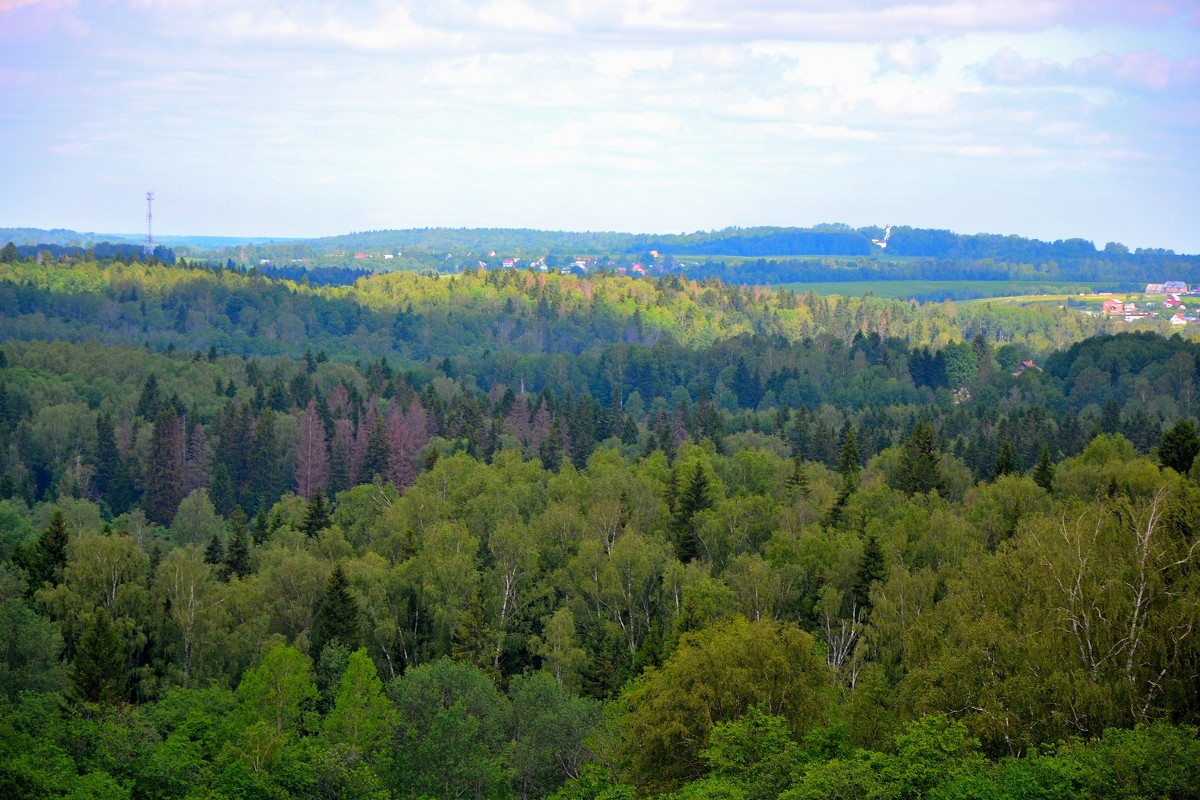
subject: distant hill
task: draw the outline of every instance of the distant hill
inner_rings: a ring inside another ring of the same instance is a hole
[[[307,239],[163,235],[155,240],[186,258],[214,260],[232,265],[314,270],[327,268],[375,271],[461,271],[482,264],[497,269],[507,257],[527,264],[544,258],[546,266],[557,269],[578,257],[593,257],[613,269],[639,262],[658,271],[682,271],[692,278],[716,277],[728,283],[767,284],[820,281],[941,280],[1070,280],[1118,282],[1123,291],[1142,283],[1176,280],[1200,283],[1200,255],[1180,255],[1165,249],[1129,249],[1116,242],[1100,247],[1081,237],[1048,241],[990,233],[961,234],[946,230],[893,226],[886,250],[871,242],[884,236],[883,227],[852,228],[843,224],[822,224],[807,228],[779,227],[730,228],[686,234],[638,234],[604,231],[579,232],[492,228],[424,228],[366,231]],[[83,233],[62,229],[0,228],[0,245],[9,240],[22,247],[48,246],[94,248],[101,244],[136,246],[143,240],[138,235]]]
[[[40,244],[86,247],[101,243],[142,243],[145,238],[145,234],[79,232],[67,229],[9,228],[0,227],[0,245],[10,241],[19,246],[30,246]],[[156,244],[212,249],[255,243],[274,243],[302,241],[294,238],[278,237],[248,237],[169,235],[154,236]]]

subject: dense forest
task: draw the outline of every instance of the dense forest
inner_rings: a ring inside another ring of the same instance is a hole
[[[73,251],[30,257],[13,248],[0,262],[0,797],[43,798],[545,798],[562,800],[987,797],[1196,797],[1199,770],[1200,440],[1195,429],[1200,343],[1146,324],[1140,329],[1064,309],[815,297],[674,274],[650,279],[471,269],[450,274],[360,274],[352,284],[277,278],[217,261],[142,262]]]

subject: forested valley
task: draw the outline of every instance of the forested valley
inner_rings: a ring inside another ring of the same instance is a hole
[[[284,280],[183,257],[175,265],[71,253],[37,259],[6,248],[0,266],[0,796],[18,798],[555,798],[559,800],[989,797],[1193,798],[1200,769],[1200,437],[1196,434],[1200,347],[1194,339],[1061,309],[821,297],[676,275],[652,279],[510,271],[365,274],[348,286]]]

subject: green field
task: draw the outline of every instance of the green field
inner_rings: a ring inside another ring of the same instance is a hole
[[[1030,299],[1047,300],[1054,298],[1064,301],[1067,297],[1112,288],[1083,282],[966,280],[962,281],[902,280],[896,281],[804,282],[781,284],[779,288],[786,288],[798,293],[814,292],[819,295],[842,295],[860,297],[869,293],[881,298],[952,299],[965,300],[1001,297],[1026,297]]]

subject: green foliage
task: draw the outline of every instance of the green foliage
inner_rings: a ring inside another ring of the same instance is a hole
[[[1191,421],[1186,419],[1181,419],[1170,429],[1163,434],[1159,449],[1159,457],[1163,466],[1173,469],[1181,475],[1187,475],[1196,457],[1200,452],[1200,440]]]
[[[1187,796],[1196,735],[1161,722],[1196,718],[1196,488],[1159,464],[1186,468],[1198,346],[1187,338],[1125,333],[1076,341],[1113,323],[1060,311],[796,295],[680,277],[633,281],[608,273],[462,272],[453,276],[372,275],[354,287],[278,281],[235,270],[69,259],[48,270],[20,258],[0,271],[0,574],[0,793],[5,796],[258,797],[632,797],[633,788],[759,800],[783,796]],[[36,693],[70,689],[81,703]]]
[[[363,758],[377,758],[392,736],[395,726],[395,711],[383,692],[383,687],[374,665],[364,649],[360,649],[351,654],[332,708],[322,723],[322,730],[327,740],[336,745],[345,746],[345,759],[353,761]]]
[[[685,634],[677,651],[658,670],[648,671],[641,680],[625,692],[624,699],[630,710],[627,722],[629,775],[640,785],[665,788],[701,773],[703,763],[701,753],[715,724],[737,720],[752,706],[759,705],[765,713],[788,719],[793,735],[801,735],[821,719],[827,706],[828,674],[823,661],[817,656],[815,640],[806,632],[787,624],[748,621],[741,617],[706,630]]]
[[[239,703],[248,721],[261,723],[279,734],[301,728],[304,716],[315,702],[317,693],[308,659],[301,653],[293,648],[281,645],[270,650],[264,657],[261,664],[244,675],[237,691]]]
[[[388,688],[398,708],[399,724],[394,780],[405,788],[409,796],[495,798],[505,796],[512,775],[504,737],[511,711],[507,699],[498,692],[485,673],[473,665],[443,659],[408,671]]]

